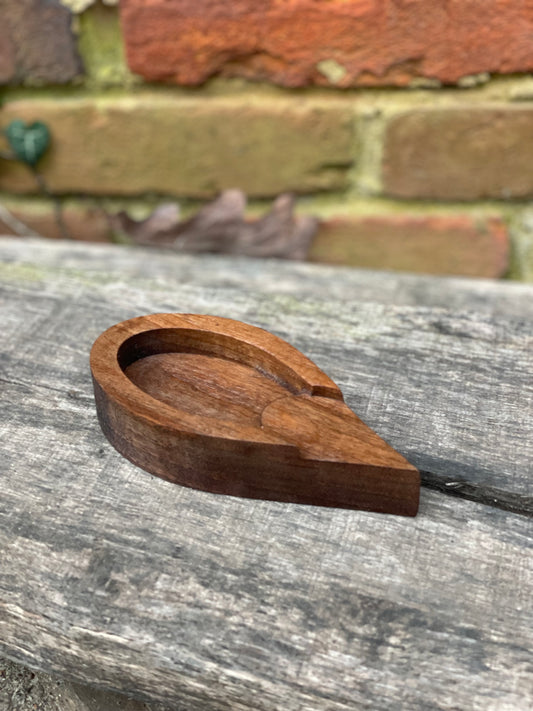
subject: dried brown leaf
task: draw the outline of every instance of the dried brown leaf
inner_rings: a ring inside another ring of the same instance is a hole
[[[274,257],[290,259],[305,259],[312,239],[316,233],[318,225],[316,218],[294,216],[294,196],[282,193],[275,201],[270,211],[260,219],[250,220],[245,219],[246,197],[241,190],[227,190],[189,219],[180,221],[178,207],[173,204],[160,205],[147,219],[136,221],[123,212],[111,217],[114,228],[137,244],[167,247],[186,252],[203,252],[232,254],[259,257]]]

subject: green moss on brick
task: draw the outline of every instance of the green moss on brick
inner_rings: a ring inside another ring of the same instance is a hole
[[[511,221],[510,229],[511,243],[511,257],[510,268],[507,276],[511,279],[529,282],[533,282],[533,211],[528,209]]]
[[[139,80],[129,71],[125,58],[122,36],[117,8],[96,4],[85,11],[79,18],[79,33],[78,48],[83,60],[88,84],[99,86],[129,86]]]

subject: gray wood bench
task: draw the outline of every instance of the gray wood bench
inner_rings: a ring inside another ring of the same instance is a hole
[[[73,680],[189,711],[321,711],[425,709],[508,711],[533,707],[532,628],[533,288],[521,285],[367,272],[288,263],[176,255],[115,247],[4,238],[0,240],[2,494],[0,498],[0,655]],[[175,486],[144,473],[118,455],[105,440],[96,421],[88,363],[89,347],[101,331],[119,320],[156,311],[214,313],[266,327],[296,345],[336,380],[353,410],[423,472],[420,514],[414,519],[221,497]]]

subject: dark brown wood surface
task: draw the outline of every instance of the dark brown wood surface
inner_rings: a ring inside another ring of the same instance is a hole
[[[120,322],[101,334],[92,347],[90,359],[98,417],[103,431],[114,447],[136,465],[174,483],[216,493],[292,503],[332,506],[414,516],[419,508],[420,473],[372,431],[345,405],[340,389],[315,364],[287,342],[264,330],[233,319],[193,314],[152,314]]]
[[[532,561],[531,476],[533,460],[533,329],[526,310],[533,301],[532,288],[462,281],[461,310],[427,307],[416,298],[446,299],[447,280],[410,282],[411,307],[378,303],[380,289],[376,285],[373,302],[363,300],[371,281],[359,272],[344,273],[343,300],[311,298],[311,277],[324,295],[327,281],[320,269],[294,265],[304,291],[276,295],[275,270],[255,262],[241,268],[210,258],[179,262],[110,248],[107,271],[103,247],[33,244],[37,262],[18,240],[0,246],[9,261],[0,266],[1,365],[0,628],[1,653],[28,665],[188,711],[283,711],[424,710],[520,711],[533,705]],[[290,341],[338,383],[349,406],[423,472],[420,511],[416,518],[218,496],[175,485],[148,475],[124,459],[105,441],[96,419],[88,363],[89,347],[104,329],[126,318],[161,311],[213,313],[261,326]],[[387,299],[399,285],[398,277],[381,275],[381,292]],[[74,260],[69,267],[54,267],[60,251]],[[468,309],[468,289],[485,314]],[[180,263],[185,271],[184,284],[172,273]],[[289,286],[290,272],[282,269],[280,281]],[[218,286],[209,286],[208,275],[218,275]],[[240,288],[220,288],[224,279]],[[250,287],[261,282],[261,294]]]

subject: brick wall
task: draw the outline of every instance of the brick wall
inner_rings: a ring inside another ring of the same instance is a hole
[[[250,212],[259,213],[282,191],[297,192],[299,213],[316,215],[322,220],[308,256],[312,260],[377,268],[533,280],[533,77],[533,3],[510,0],[266,0],[130,0],[99,2],[88,0],[0,0],[0,39],[1,129],[14,119],[47,122],[54,142],[38,166],[50,191],[62,202],[65,222],[74,238],[104,240],[113,238],[105,213],[124,208],[132,215],[147,213],[163,200],[177,199],[187,213],[226,188],[242,188],[250,198]],[[0,159],[0,205],[40,234],[59,236],[52,202],[39,193],[34,176],[22,164]]]

